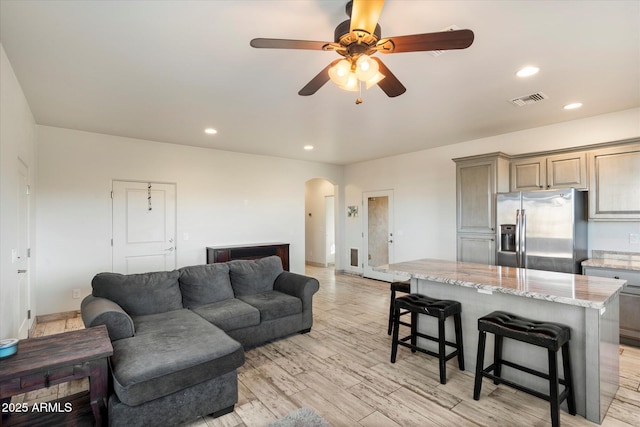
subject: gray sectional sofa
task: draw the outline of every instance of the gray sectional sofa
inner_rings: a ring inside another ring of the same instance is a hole
[[[312,324],[312,298],[320,284],[314,278],[283,271],[280,258],[274,256],[255,260],[240,260],[223,263],[185,267],[175,271],[125,275],[101,272],[92,279],[92,294],[82,301],[81,312],[86,328],[102,324],[107,326],[114,350],[110,365],[113,383],[108,404],[109,424],[113,426],[174,425],[208,414],[218,416],[232,411],[237,400],[237,370],[244,362],[244,350],[293,333],[310,331]]]

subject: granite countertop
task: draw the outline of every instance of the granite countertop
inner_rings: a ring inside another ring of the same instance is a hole
[[[640,253],[609,251],[604,251],[592,250],[592,258],[584,261],[580,264],[584,267],[592,267],[629,270],[634,271],[640,271]]]
[[[490,265],[457,262],[434,259],[422,259],[420,260],[399,263],[373,268],[378,271],[391,272],[402,275],[410,274],[412,278],[427,280],[454,285],[504,293],[528,298],[539,299],[565,304],[600,309],[606,306],[609,299],[620,292],[627,281],[591,276],[586,276],[555,272]]]

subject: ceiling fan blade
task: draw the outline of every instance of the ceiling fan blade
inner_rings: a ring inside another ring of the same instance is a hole
[[[378,81],[378,86],[390,97],[395,97],[400,95],[406,92],[406,88],[402,84],[390,70],[386,66],[379,58],[372,57],[379,65],[379,72],[386,77],[379,82]]]
[[[306,85],[297,93],[302,96],[307,96],[315,94],[322,86],[330,80],[329,73],[329,69],[340,61],[342,59],[337,59],[332,62],[328,65],[319,73]]]
[[[421,51],[464,49],[470,46],[474,40],[474,35],[473,31],[466,29],[461,30],[457,30],[393,37],[381,40],[377,43],[380,48],[378,51],[382,53],[397,53]]]
[[[371,34],[373,34],[375,30],[384,4],[384,0],[353,0],[350,23],[350,32],[357,30],[363,30]]]
[[[263,48],[286,49],[294,49],[317,50],[323,50],[323,46],[330,44],[329,42],[300,40],[281,39],[263,38],[255,38],[250,41],[250,45],[255,48]]]

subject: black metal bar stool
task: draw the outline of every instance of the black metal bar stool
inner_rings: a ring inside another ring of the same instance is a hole
[[[406,294],[410,293],[410,281],[406,281],[396,282],[392,282],[390,285],[391,295],[389,312],[388,327],[388,335],[391,335],[392,331],[393,321],[394,307],[396,296],[396,292],[401,292]],[[407,326],[412,326],[405,322],[400,322],[400,324]],[[401,316],[410,313],[407,311],[405,311],[400,314]]]
[[[570,355],[569,351],[570,329],[567,325],[556,323],[535,321],[502,311],[496,311],[478,319],[479,336],[474,393],[474,399],[479,400],[482,383],[482,377],[492,378],[495,384],[501,383],[550,402],[550,407],[552,426],[559,426],[560,421],[559,408],[561,403],[566,399],[569,412],[572,416],[576,414]],[[502,359],[502,346],[504,337],[546,348],[548,352],[549,373],[548,374]],[[549,380],[549,395],[545,394],[505,379],[501,378],[501,369],[503,365]],[[494,348],[494,363],[483,369],[486,337],[486,333],[491,333],[495,335]],[[564,375],[564,379],[558,379],[557,351],[562,348],[562,356]],[[559,384],[564,385],[564,390],[559,394]]]
[[[456,301],[435,299],[424,295],[416,294],[411,294],[395,299],[393,319],[394,323],[392,344],[391,363],[395,363],[397,352],[397,346],[401,345],[409,348],[414,352],[418,351],[439,358],[440,383],[446,384],[446,362],[457,355],[459,369],[464,371],[464,360],[461,318],[461,304]],[[417,332],[417,322],[419,314],[430,316],[438,319],[438,336],[436,337]],[[400,316],[402,315],[402,309],[411,314],[411,334],[403,338],[399,339]],[[445,320],[452,315],[454,320],[456,343],[446,341],[445,332]],[[417,346],[418,336],[439,343],[438,353]],[[456,349],[447,355],[446,346]],[[410,340],[410,343],[405,342]]]

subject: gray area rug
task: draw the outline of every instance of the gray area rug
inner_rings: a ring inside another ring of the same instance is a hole
[[[289,413],[282,418],[268,425],[267,427],[332,427],[329,423],[311,409],[306,407],[301,408]]]

